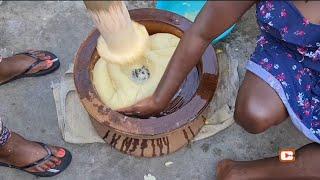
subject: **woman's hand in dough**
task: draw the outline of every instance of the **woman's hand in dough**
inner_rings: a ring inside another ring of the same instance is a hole
[[[144,99],[129,107],[120,109],[117,111],[126,115],[144,117],[148,117],[150,116],[159,114],[166,106],[166,104],[164,103],[157,102],[156,98],[153,96],[151,96]]]

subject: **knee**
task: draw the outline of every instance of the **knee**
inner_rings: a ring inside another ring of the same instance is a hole
[[[243,103],[240,107],[236,107],[234,115],[234,118],[237,124],[244,128],[247,132],[255,134],[261,133],[268,129],[268,128],[272,126],[272,122],[270,118],[272,118],[270,114],[272,112],[267,112],[267,110],[266,109],[257,107],[255,103],[249,102],[245,102],[247,103]]]

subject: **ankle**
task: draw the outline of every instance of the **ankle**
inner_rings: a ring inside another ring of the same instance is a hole
[[[5,158],[11,155],[14,149],[20,141],[18,140],[21,138],[18,134],[11,132],[11,134],[6,143],[0,147],[0,159]]]
[[[231,172],[234,165],[235,164],[234,161],[227,159],[225,159],[219,162],[218,163],[216,169],[216,176],[218,180],[226,180],[230,179],[230,172]]]
[[[12,135],[8,140],[9,141],[4,144],[0,146],[0,158],[7,155],[12,151],[12,146],[10,142],[11,140]]]
[[[246,170],[242,167],[243,163],[241,162],[235,161],[227,159],[220,161],[217,166],[216,173],[217,180],[244,180],[248,179],[248,178],[244,172]]]

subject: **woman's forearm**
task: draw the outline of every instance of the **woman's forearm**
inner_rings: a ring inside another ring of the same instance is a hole
[[[190,29],[185,32],[167,67],[165,72],[154,94],[156,100],[159,105],[165,106],[171,99],[178,90],[180,86],[191,70],[200,60],[202,55],[213,38],[224,32],[228,28],[234,24],[254,3],[254,1],[242,2],[234,1],[236,2],[228,1],[214,1],[212,2],[208,1],[198,16]]]
[[[178,90],[180,86],[188,74],[191,70],[199,61],[199,57],[201,57],[204,51],[210,42],[211,41],[206,41],[201,38],[193,33],[190,28],[190,31],[185,32],[183,37],[179,43],[179,44],[167,67],[165,72],[155,92],[155,98],[159,100],[159,102],[163,105],[167,104]]]

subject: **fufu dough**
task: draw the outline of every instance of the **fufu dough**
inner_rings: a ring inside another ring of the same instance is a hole
[[[132,21],[132,27],[128,27],[120,30],[116,33],[114,33],[108,37],[107,41],[101,36],[98,38],[97,47],[98,54],[105,60],[109,62],[120,64],[125,64],[130,63],[134,61],[138,58],[146,51],[148,51],[150,44],[148,32],[144,26],[136,22]]]
[[[103,102],[112,109],[117,109],[130,106],[143,99],[153,94],[166,68],[166,67],[178,44],[180,39],[172,34],[166,33],[158,33],[150,36],[147,50],[144,52],[142,57],[128,64],[114,63],[114,61],[108,61],[105,56],[100,58],[95,65],[92,73],[94,86],[100,97]],[[100,47],[96,47],[101,50],[100,52],[104,50]]]

